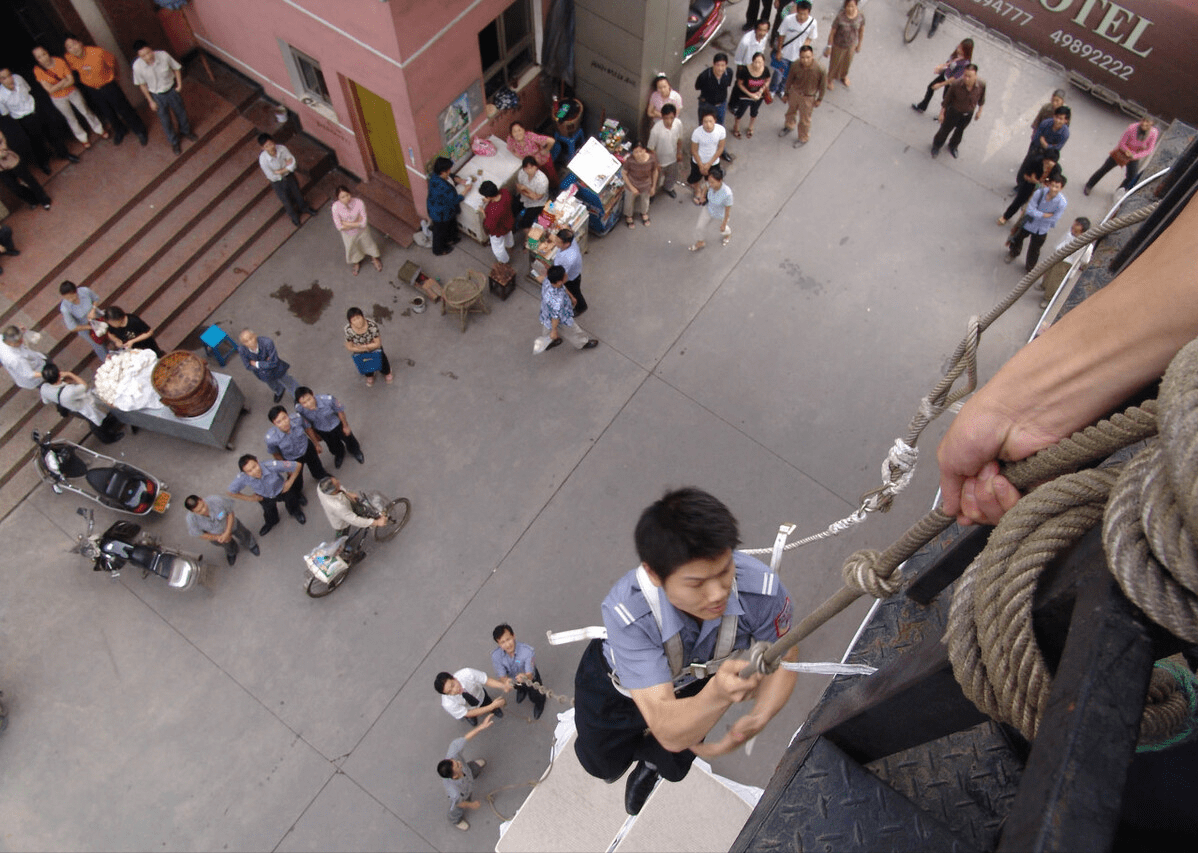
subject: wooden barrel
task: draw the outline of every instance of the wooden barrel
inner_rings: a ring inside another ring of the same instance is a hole
[[[177,417],[197,417],[209,411],[216,402],[219,394],[219,387],[205,360],[188,351],[179,350],[169,353],[159,360],[152,371],[151,382],[162,401]]]

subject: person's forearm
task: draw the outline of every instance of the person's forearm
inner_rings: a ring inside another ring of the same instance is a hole
[[[720,697],[711,683],[694,696],[675,700],[667,705],[668,709],[646,718],[653,735],[664,748],[673,752],[679,752],[689,748],[703,740],[732,704],[730,700]]]

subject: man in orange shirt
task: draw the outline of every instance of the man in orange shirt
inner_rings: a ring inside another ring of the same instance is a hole
[[[88,134],[81,126],[75,114],[76,109],[97,135],[107,138],[108,134],[98,119],[85,102],[81,93],[75,85],[74,74],[63,59],[51,56],[45,47],[39,45],[31,50],[36,63],[34,70],[35,77],[50,95],[53,103],[66,120],[77,140],[86,148],[90,147]]]
[[[89,95],[101,118],[112,128],[114,145],[119,145],[128,131],[138,137],[141,145],[146,146],[148,139],[147,130],[141,118],[126,97],[116,77],[116,60],[113,54],[98,46],[85,46],[75,35],[69,34],[65,37],[63,58],[77,76],[79,86]]]

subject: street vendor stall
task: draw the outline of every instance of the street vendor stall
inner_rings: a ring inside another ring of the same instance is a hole
[[[528,275],[530,279],[539,281],[541,275],[552,264],[558,250],[550,237],[552,233],[562,228],[569,228],[574,232],[580,251],[585,253],[587,248],[588,221],[590,217],[590,211],[577,197],[578,184],[563,189],[543,210],[536,221],[530,228],[527,235],[527,246],[530,264]]]
[[[484,181],[491,181],[500,189],[507,187],[512,195],[516,196],[516,179],[523,159],[514,155],[507,149],[505,141],[492,134],[489,140],[496,153],[487,155],[475,154],[455,173],[460,177],[471,181],[472,185],[463,198],[458,217],[460,229],[481,244],[487,244],[489,239],[483,226],[485,201],[478,190]]]
[[[589,230],[599,236],[607,234],[619,220],[622,210],[624,186],[620,173],[621,161],[598,139],[591,136],[569,163],[560,185],[563,190],[576,187],[576,197],[589,209]]]
[[[116,417],[125,424],[216,448],[231,449],[230,437],[240,415],[247,412],[244,395],[229,375],[210,372],[204,360],[187,351],[170,352],[159,361],[150,350],[129,350],[111,355],[96,372],[95,393],[109,406]]]

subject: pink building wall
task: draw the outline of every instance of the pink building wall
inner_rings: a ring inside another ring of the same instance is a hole
[[[347,80],[355,81],[391,103],[417,210],[423,211],[426,194],[425,166],[443,146],[437,121],[441,111],[483,76],[476,35],[511,4],[511,0],[288,0],[195,0],[185,10],[201,46],[264,86],[266,95],[283,103],[300,117],[303,129],[333,149],[343,167],[365,178],[371,174],[355,131],[354,108]],[[320,62],[337,122],[299,101],[277,40],[287,43]],[[523,98],[519,117],[537,122],[546,109],[534,83]],[[478,120],[472,130],[504,132],[516,115],[499,115],[494,124]]]

